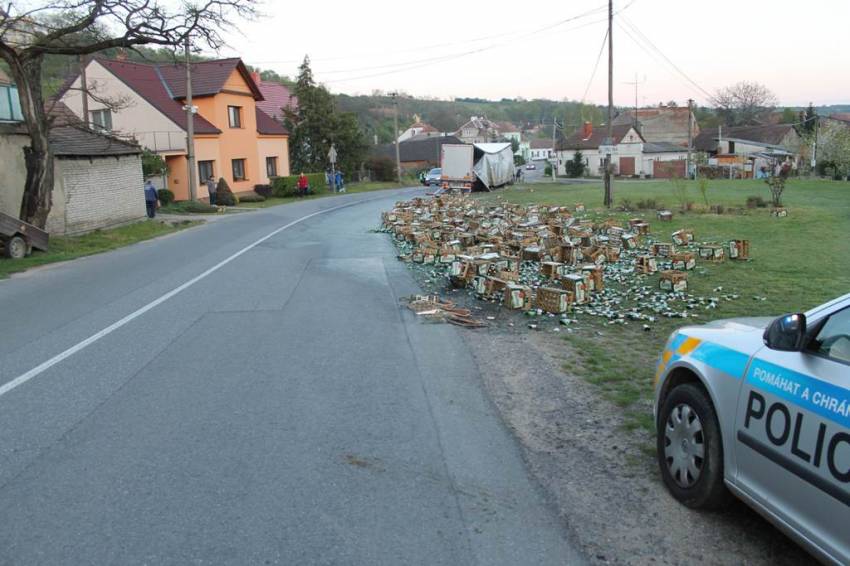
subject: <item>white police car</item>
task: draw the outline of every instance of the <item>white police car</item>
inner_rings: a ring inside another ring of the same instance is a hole
[[[850,294],[804,313],[788,315],[775,319],[731,319],[680,329],[671,336],[659,360],[656,376],[655,397],[658,458],[664,482],[675,498],[691,508],[716,508],[727,502],[731,491],[826,563],[850,564]]]

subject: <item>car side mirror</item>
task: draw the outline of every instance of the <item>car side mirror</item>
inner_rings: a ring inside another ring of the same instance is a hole
[[[767,328],[764,333],[763,337],[765,345],[772,350],[785,351],[801,351],[805,348],[806,328],[806,319],[805,315],[801,313],[785,315],[774,320]]]

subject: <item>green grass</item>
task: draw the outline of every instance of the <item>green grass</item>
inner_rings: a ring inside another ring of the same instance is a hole
[[[50,237],[49,252],[33,251],[32,255],[19,260],[12,260],[0,257],[0,279],[6,278],[11,274],[39,266],[73,259],[103,252],[181,230],[195,225],[200,222],[188,221],[176,223],[169,223],[161,221],[142,221],[129,225],[107,230],[98,230],[84,235],[71,237]]]
[[[523,185],[479,197],[486,201],[504,200],[524,204],[573,205],[578,202],[584,203],[591,216],[598,218],[614,217],[622,221],[639,216],[647,218],[656,241],[671,241],[671,233],[681,228],[694,229],[697,242],[749,239],[751,262],[697,263],[698,272],[689,273],[689,293],[703,296],[738,294],[741,298],[731,301],[721,301],[717,309],[700,311],[698,320],[663,318],[652,324],[649,332],[642,331],[642,323],[634,322],[627,326],[609,325],[596,318],[582,317],[581,328],[565,337],[576,355],[564,368],[598,386],[603,396],[622,408],[627,428],[652,432],[653,426],[649,411],[653,387],[653,369],[658,355],[668,335],[678,326],[737,316],[761,316],[803,311],[850,291],[850,183],[791,179],[782,200],[790,215],[784,218],[771,217],[769,209],[745,209],[747,196],[754,195],[770,200],[767,184],[757,181],[711,181],[708,190],[709,202],[739,209],[722,215],[708,213],[694,182],[688,184],[688,199],[698,204],[695,211],[682,214],[671,183],[663,181],[616,181],[614,187],[615,203],[654,199],[674,212],[673,222],[663,223],[656,220],[654,210],[631,212],[602,210],[602,184],[563,185],[549,184]],[[647,285],[657,285],[658,277],[649,277]]]

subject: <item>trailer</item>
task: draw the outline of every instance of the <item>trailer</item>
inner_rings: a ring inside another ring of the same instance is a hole
[[[442,144],[441,149],[441,171],[440,186],[443,191],[458,190],[464,192],[471,192],[474,181],[473,162],[474,149],[472,145],[466,144]]]
[[[498,143],[486,143],[474,144],[474,173],[478,181],[475,186],[490,190],[513,183],[515,172],[514,154],[510,143],[500,142]]]
[[[49,236],[47,232],[33,225],[6,214],[0,212],[0,245],[3,249],[4,256],[11,259],[20,259],[30,254],[33,248],[47,252]]]

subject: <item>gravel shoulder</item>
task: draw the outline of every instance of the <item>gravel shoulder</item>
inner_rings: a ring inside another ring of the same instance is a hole
[[[724,512],[712,513],[691,511],[672,499],[661,484],[654,458],[647,450],[646,432],[625,430],[619,408],[600,397],[598,389],[578,376],[568,374],[561,368],[573,354],[560,333],[527,331],[520,316],[512,328],[501,325],[481,330],[466,330],[462,333],[478,364],[488,394],[521,445],[529,470],[557,507],[563,522],[593,564],[796,564],[813,562],[812,558],[740,501]]]

